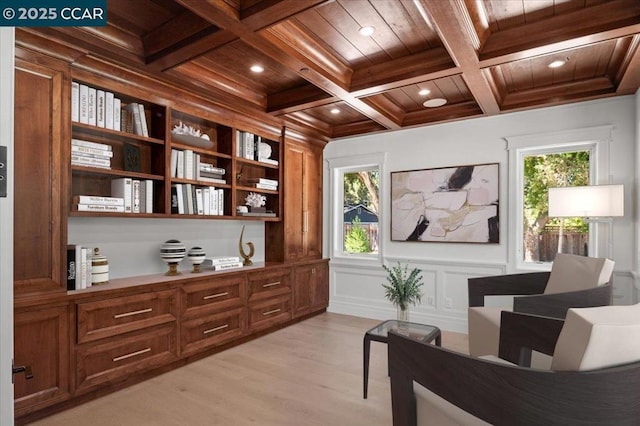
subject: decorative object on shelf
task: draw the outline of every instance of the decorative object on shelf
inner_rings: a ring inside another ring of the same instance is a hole
[[[185,245],[178,240],[172,239],[165,242],[161,247],[160,252],[160,256],[162,260],[166,262],[169,266],[169,271],[164,275],[171,276],[180,275],[180,272],[178,272],[177,267],[178,263],[185,257],[186,251]]]
[[[385,290],[385,295],[392,304],[397,307],[397,319],[400,321],[408,321],[408,308],[410,304],[417,305],[421,300],[422,294],[420,289],[423,284],[422,281],[421,269],[415,268],[409,272],[406,264],[403,268],[399,261],[397,265],[390,268],[385,265],[382,265],[385,270],[388,274],[386,278],[388,283],[381,284]]]
[[[200,148],[208,149],[214,147],[214,142],[210,139],[209,135],[205,134],[191,126],[186,125],[179,121],[179,124],[175,125],[171,132],[174,139],[185,144]]]
[[[249,208],[250,212],[257,212],[266,213],[266,207],[264,207],[266,203],[266,196],[254,192],[250,192],[245,199],[245,203]]]
[[[240,236],[239,243],[239,247],[240,255],[242,256],[243,260],[243,265],[245,266],[249,266],[253,264],[251,260],[255,252],[255,248],[253,243],[251,242],[247,242],[246,244],[249,248],[249,252],[247,255],[244,251],[242,237],[243,239],[243,234],[245,227],[244,225],[243,227]]]
[[[103,255],[99,254],[99,248],[95,247],[94,252],[92,259],[92,266],[91,270],[92,278],[91,285],[96,285],[108,283],[109,279],[109,268],[108,259]]]
[[[272,153],[272,149],[270,145],[266,143],[262,142],[259,142],[258,155],[258,159],[259,161],[263,159],[269,159]]]
[[[202,272],[201,268],[201,264],[203,263],[206,258],[206,254],[204,250],[200,247],[198,246],[190,248],[187,254],[188,261],[193,265],[192,273],[198,273]]]
[[[134,144],[125,143],[123,147],[124,165],[124,170],[128,171],[141,172],[140,148]]]
[[[236,206],[236,212],[241,214],[250,212],[247,206]]]

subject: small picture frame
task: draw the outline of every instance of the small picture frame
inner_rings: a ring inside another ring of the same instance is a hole
[[[127,171],[140,172],[141,170],[140,148],[134,144],[125,143],[123,147],[124,170]]]

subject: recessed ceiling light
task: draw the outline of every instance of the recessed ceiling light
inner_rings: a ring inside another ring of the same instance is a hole
[[[359,34],[363,36],[370,36],[374,34],[375,30],[375,28],[371,26],[364,26],[359,29]]]
[[[428,100],[423,103],[423,106],[429,108],[439,107],[445,105],[447,102],[447,100],[443,98],[434,98]]]
[[[333,114],[339,114],[340,112],[341,111],[337,108],[334,108],[329,111]]]
[[[549,68],[557,68],[563,66],[568,62],[568,58],[565,60],[555,60],[548,65]]]
[[[255,73],[260,73],[264,71],[264,68],[261,66],[256,64],[251,66],[250,70]]]
[[[426,96],[430,94],[431,93],[429,89],[422,89],[417,93],[421,96]]]

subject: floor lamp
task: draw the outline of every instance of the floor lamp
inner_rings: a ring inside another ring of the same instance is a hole
[[[581,217],[590,223],[609,223],[608,250],[607,257],[613,257],[613,235],[612,218],[624,216],[624,186],[620,185],[601,185],[549,188],[548,195],[549,217],[565,218],[570,217]]]

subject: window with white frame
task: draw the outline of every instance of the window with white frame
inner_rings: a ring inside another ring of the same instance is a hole
[[[329,160],[332,179],[331,191],[332,215],[332,256],[337,257],[379,257],[380,248],[379,244],[381,231],[380,219],[381,213],[381,195],[380,191],[382,163],[383,155],[370,155],[363,158],[349,157]]]
[[[546,269],[558,252],[597,256],[601,243],[598,239],[597,227],[579,218],[558,218],[548,217],[548,188],[555,187],[578,186],[606,183],[609,175],[608,162],[611,126],[603,126],[595,128],[582,129],[546,134],[520,136],[507,138],[510,160],[509,172],[511,185],[509,191],[509,225],[510,263],[518,269]]]

